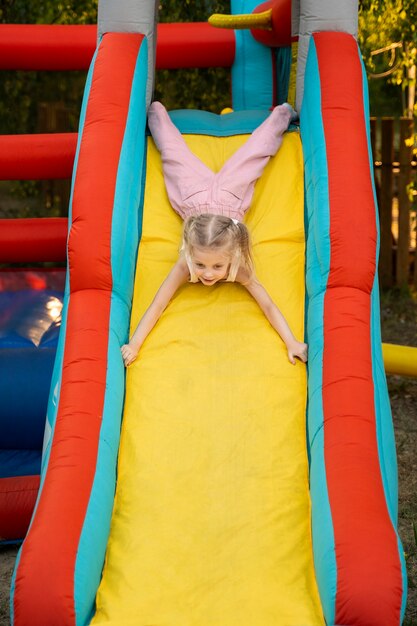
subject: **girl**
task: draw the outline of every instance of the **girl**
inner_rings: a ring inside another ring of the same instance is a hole
[[[305,363],[307,359],[307,345],[295,338],[281,312],[256,277],[251,254],[249,233],[242,219],[251,202],[255,185],[270,157],[276,153],[282,141],[283,134],[296,115],[291,106],[287,104],[276,107],[267,119],[254,131],[245,144],[232,155],[219,172],[214,173],[190,152],[181,134],[173,124],[162,104],[155,101],[149,108],[148,121],[155,142],[161,153],[166,188],[172,207],[184,219],[183,240],[179,258],[157,292],[154,299],[140,321],[128,344],[123,345],[121,349],[125,365],[129,366],[136,358],[141,346],[180,286],[187,282],[200,282],[209,287],[220,281],[237,282],[243,285],[257,302],[269,321],[286,345],[290,362],[294,365],[296,357]]]

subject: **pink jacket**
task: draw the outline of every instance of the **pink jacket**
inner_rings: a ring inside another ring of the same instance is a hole
[[[152,102],[148,114],[148,123],[154,140],[161,154],[166,187],[169,199],[174,210],[184,219],[189,216],[205,213],[221,214],[242,221],[244,214],[250,206],[256,181],[261,175],[271,156],[275,155],[282,142],[283,133],[287,130],[294,113],[290,105],[286,104],[276,107],[265,121],[256,128],[246,142],[228,159],[219,172],[215,173],[200,161],[188,148],[181,134],[172,122],[164,106],[159,102]]]

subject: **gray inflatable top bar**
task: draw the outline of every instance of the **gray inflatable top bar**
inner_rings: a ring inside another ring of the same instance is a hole
[[[304,74],[307,55],[311,34],[318,31],[337,31],[346,32],[357,38],[358,22],[358,5],[357,0],[292,0],[292,34],[299,36],[296,94],[296,108],[299,112],[302,104],[304,85]],[[99,0],[98,13],[98,33],[99,39],[105,32],[134,32],[143,34],[148,38],[149,66],[147,88],[147,106],[151,103],[154,81],[156,41],[156,28],[159,0]]]
[[[146,95],[146,101],[148,107],[152,99],[154,82],[156,43],[156,28],[158,7],[159,3],[158,0],[99,0],[98,11],[98,35],[99,39],[107,32],[122,32],[139,33],[145,35],[148,41],[148,73]]]
[[[300,111],[303,99],[305,66],[311,34],[315,32],[326,31],[334,31],[345,32],[357,37],[358,27],[358,0],[292,0],[292,34],[299,36],[297,70],[296,97],[296,110]]]

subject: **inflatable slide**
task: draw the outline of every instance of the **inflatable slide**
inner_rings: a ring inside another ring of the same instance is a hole
[[[310,364],[289,364],[284,345],[244,288],[235,284],[185,285],[175,296],[125,376],[120,349],[177,257],[182,222],[170,207],[163,182],[160,156],[146,130],[146,112],[152,93],[155,42],[155,3],[114,3],[109,0],[99,6],[99,44],[90,66],[81,114],[70,205],[67,276],[62,323],[49,400],[40,489],[31,524],[17,560],[12,587],[12,623],[16,626],[237,626],[400,626],[405,609],[406,589],[404,559],[396,528],[397,507],[395,448],[381,352],[376,265],[378,234],[367,125],[366,82],[355,37],[355,3],[335,2],[331,11],[321,2],[267,3],[288,20],[289,39],[269,47],[257,40],[251,31],[236,31],[233,69],[233,113],[221,115],[187,109],[170,113],[194,153],[215,172],[265,118],[271,106],[285,100],[295,86],[295,58],[298,45],[297,105],[301,119],[300,130],[291,126],[276,157],[272,158],[257,184],[253,204],[247,215],[258,275],[299,336],[307,335]],[[232,2],[232,13],[256,12],[256,2]]]

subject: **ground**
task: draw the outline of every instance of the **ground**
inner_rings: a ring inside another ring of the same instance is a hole
[[[408,602],[404,626],[417,626],[417,451],[417,380],[398,376],[389,376],[388,381],[394,424],[397,448],[399,475],[399,530],[406,556],[409,585]],[[417,346],[417,293],[409,295],[396,291],[382,293],[381,304],[382,341],[413,346]],[[9,589],[17,548],[13,546],[0,546],[0,626],[9,626],[9,614],[8,601]]]
[[[394,423],[398,462],[399,502],[399,531],[406,557],[409,588],[407,610],[403,626],[417,626],[417,379],[395,376],[388,376],[388,384]],[[410,297],[399,291],[388,291],[382,294],[381,303],[381,321],[383,342],[400,343],[404,345],[417,346],[417,293],[413,293]]]

